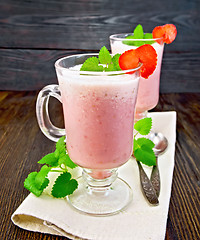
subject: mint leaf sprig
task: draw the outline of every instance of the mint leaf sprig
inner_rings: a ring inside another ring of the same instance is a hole
[[[134,30],[132,35],[126,36],[128,37],[124,38],[129,40],[125,40],[122,42],[127,45],[133,46],[137,46],[137,47],[141,46],[145,44],[153,44],[155,41],[154,40],[146,42],[147,41],[142,41],[142,39],[153,39],[152,33],[144,33],[143,28],[141,24],[138,24]],[[133,39],[141,39],[141,41],[136,41]],[[130,40],[131,38],[133,41]]]
[[[77,189],[78,185],[77,180],[73,179],[71,173],[69,172],[69,168],[73,169],[74,168],[78,166],[71,160],[69,156],[66,152],[66,149],[65,136],[62,136],[56,144],[56,148],[55,152],[48,154],[41,159],[38,163],[40,164],[44,164],[41,168],[39,172],[33,172],[28,175],[24,182],[24,187],[38,197],[42,194],[44,190],[49,184],[48,174],[51,172],[56,172],[60,173],[60,174],[55,181],[51,193],[52,196],[58,198],[62,198],[66,196],[71,194]]]
[[[133,155],[136,159],[136,160],[141,162],[146,165],[151,166],[156,165],[156,157],[154,152],[153,149],[155,145],[152,141],[144,137],[140,138],[136,138],[139,132],[140,135],[148,135],[151,129],[152,125],[152,118],[145,118],[136,122],[134,128],[137,132],[134,136],[134,140]]]
[[[99,56],[97,57],[91,57],[86,60],[83,64],[80,69],[80,71],[94,71],[101,72],[106,71],[104,72],[111,71],[120,71],[121,69],[119,65],[119,58],[121,54],[117,54],[112,57],[111,55],[105,46],[104,46],[100,49],[99,54]]]

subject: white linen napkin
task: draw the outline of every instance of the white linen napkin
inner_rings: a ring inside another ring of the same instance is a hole
[[[162,133],[167,137],[169,144],[167,151],[163,155],[159,156],[158,162],[161,179],[161,189],[158,206],[153,207],[148,204],[143,195],[140,188],[139,173],[137,164],[134,159],[130,159],[126,164],[119,168],[119,177],[127,181],[133,190],[133,200],[130,206],[124,211],[112,216],[104,217],[95,217],[82,214],[76,211],[69,206],[66,200],[62,199],[56,199],[44,194],[38,198],[31,193],[23,202],[13,214],[11,218],[14,224],[24,229],[28,230],[64,236],[73,239],[108,240],[132,240],[136,239],[145,240],[149,239],[154,240],[163,240],[165,237],[166,227],[172,182],[174,163],[175,144],[176,138],[176,112],[160,112],[158,113],[150,113],[149,115],[153,120],[153,131]],[[152,169],[143,165],[148,176]]]

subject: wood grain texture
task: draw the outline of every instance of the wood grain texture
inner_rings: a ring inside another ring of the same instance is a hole
[[[40,132],[35,115],[35,105],[37,92],[12,92],[0,91],[0,184],[1,188],[0,201],[1,206],[0,209],[0,239],[7,240],[21,240],[34,239],[63,240],[67,238],[53,236],[46,234],[35,233],[23,230],[13,225],[10,219],[11,215],[24,199],[28,195],[28,191],[23,187],[23,181],[31,171],[39,170],[39,166],[37,162],[42,156],[54,150],[54,144],[50,141]],[[200,148],[200,94],[161,94],[159,104],[153,111],[164,111],[173,110],[177,111],[177,137],[175,159],[175,165],[170,205],[168,219],[167,223],[166,240],[195,240],[200,239],[200,224],[199,220],[200,198],[200,188],[199,184],[200,180],[200,176],[199,172],[200,166],[199,160]],[[56,101],[51,101],[50,113],[56,125],[63,126],[62,113],[61,105]]]
[[[199,51],[200,47],[199,37],[200,31],[198,24],[200,19],[199,14],[199,9],[200,5],[198,0],[193,0],[189,2],[186,0],[173,1],[173,0],[163,2],[158,0],[153,1],[153,5],[150,1],[142,1],[138,0],[134,1],[129,0],[121,1],[109,1],[105,0],[87,1],[47,1],[18,1],[4,1],[2,0],[0,4],[1,13],[0,26],[0,31],[2,34],[0,40],[0,47],[13,48],[29,48],[72,49],[99,49],[104,45],[109,45],[108,39],[110,34],[125,32],[132,32],[134,27],[139,23],[143,25],[146,32],[151,32],[155,26],[165,24],[170,22],[176,25],[178,29],[178,35],[175,43],[170,46],[170,49],[174,51]]]
[[[76,50],[36,50],[14,49],[0,49],[0,88],[2,90],[39,90],[48,84],[57,83],[57,79],[54,66],[55,61],[61,57],[76,54],[85,53],[90,51]],[[200,73],[200,54],[196,53],[184,53],[164,52],[161,76],[160,93],[187,92],[200,92],[200,83],[199,79]]]
[[[54,64],[56,60],[64,56],[82,53],[84,51],[77,50],[71,51],[61,50],[63,51],[55,50],[27,50],[19,49],[15,50],[11,49],[0,50],[1,57],[0,58],[0,66],[1,64],[0,73],[0,90],[14,90],[18,91],[23,90],[39,90],[46,85],[53,83],[57,83],[57,81]]]
[[[159,104],[156,110],[162,109],[162,111],[173,110],[177,110],[177,137],[175,159],[175,166],[174,170],[172,192],[167,226],[169,239],[200,239],[200,187],[199,183],[200,177],[200,164],[199,160],[200,146],[200,104],[200,94],[163,94],[160,98]],[[177,237],[173,238],[173,232],[170,231],[174,228]]]
[[[35,115],[35,107],[36,93],[31,92],[27,93],[16,93],[0,92],[0,136],[0,178],[1,194],[0,198],[1,208],[0,220],[1,224],[0,229],[0,239],[4,240],[41,239],[51,239],[55,240],[60,239],[67,239],[65,238],[60,238],[53,236],[30,232],[22,230],[12,225],[10,219],[13,212],[15,210],[28,194],[28,192],[24,189],[23,184],[25,177],[32,171],[39,171],[39,164],[36,163],[42,156],[50,152],[54,151],[54,143],[45,138],[38,128]],[[54,112],[54,116],[60,116],[57,121],[61,122],[62,114],[61,108],[57,108]]]
[[[163,62],[161,85],[161,92],[167,93],[174,92],[200,92],[199,79],[200,31],[199,25],[200,19],[200,0],[173,0],[163,1],[157,0],[153,1],[129,0],[117,0],[113,1],[103,0],[71,0],[65,1],[47,0],[31,0],[27,1],[23,0],[0,0],[0,63],[2,67],[0,69],[0,90],[38,90],[48,83],[56,82],[53,64],[56,59],[64,54],[68,55],[73,52],[86,51],[97,51],[104,45],[109,48],[109,36],[115,33],[132,32],[134,27],[138,24],[142,24],[146,32],[151,32],[155,26],[168,23],[172,23],[176,25],[178,30],[177,38],[173,44],[166,45],[165,50],[166,55]]]

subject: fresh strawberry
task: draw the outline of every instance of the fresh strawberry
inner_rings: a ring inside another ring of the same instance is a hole
[[[140,61],[142,63],[142,67],[140,69],[142,78],[148,78],[154,71],[156,67],[157,61],[157,55],[155,50],[152,46],[148,44],[144,44],[136,49],[132,49],[125,52],[119,57],[119,65],[122,70],[132,69],[137,67]]]
[[[142,65],[140,69],[141,73],[141,76],[144,78],[148,78],[154,71],[156,67],[157,63],[157,55],[155,50],[151,45],[147,44],[141,46],[136,49],[132,49],[125,52],[119,57],[119,65],[122,70],[132,69],[137,67],[140,61],[142,64]]]
[[[152,32],[153,38],[158,40],[155,40],[160,44],[164,42],[163,36],[164,38],[165,32],[163,26],[158,26],[154,28]]]
[[[132,50],[125,51],[119,58],[119,65],[122,70],[133,69],[137,67],[138,67],[139,62],[139,58],[136,55],[136,54],[135,50],[131,49]]]
[[[141,66],[141,76],[144,78],[148,78],[154,71],[156,67],[157,63],[157,54],[155,50],[152,46],[148,44],[145,44],[139,47],[135,50],[140,62],[144,65]]]
[[[175,40],[177,34],[177,30],[175,26],[176,25],[170,24],[166,24],[162,26],[158,26],[154,28],[152,34],[153,34],[153,38],[163,38],[163,41],[168,44],[169,44]],[[156,41],[159,43],[162,41],[158,40]]]

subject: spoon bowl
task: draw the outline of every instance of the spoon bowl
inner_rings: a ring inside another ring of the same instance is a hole
[[[168,141],[166,137],[161,133],[152,132],[152,134],[151,132],[148,138],[155,144],[155,145],[153,149],[156,156],[161,155],[159,154],[165,153],[163,152],[167,149],[168,145]]]

